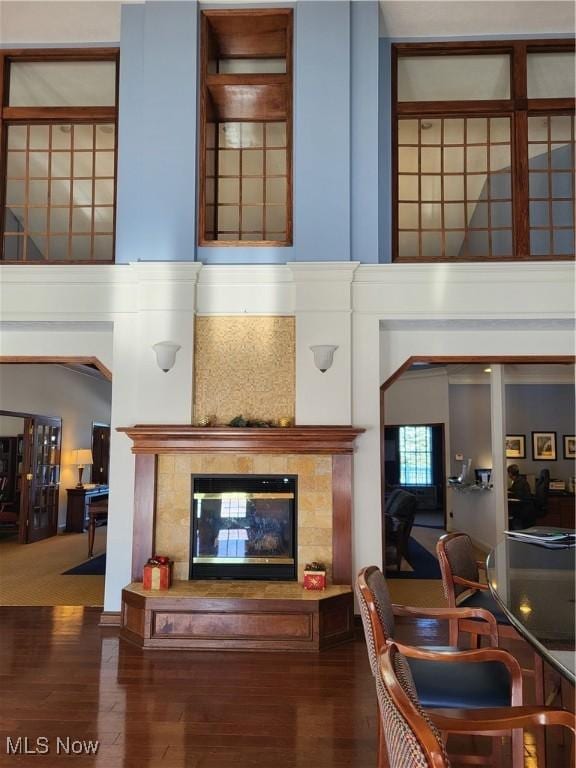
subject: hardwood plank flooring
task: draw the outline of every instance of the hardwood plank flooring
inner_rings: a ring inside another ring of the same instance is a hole
[[[119,640],[115,630],[98,628],[99,609],[52,607],[0,607],[1,644],[0,663],[0,766],[131,768],[323,768],[376,768],[376,698],[364,643],[360,636],[353,642],[318,654],[161,651],[146,652]],[[437,643],[445,641],[435,621],[423,621],[400,626],[399,633],[404,641]],[[57,738],[100,741],[96,754],[56,754]],[[18,737],[28,737],[28,748],[34,748],[37,737],[47,737],[50,747],[48,754],[7,754],[7,737],[15,743]],[[567,765],[563,749],[556,750],[548,768],[563,768]],[[527,741],[527,766],[537,766]],[[461,748],[470,750],[469,740]],[[553,748],[562,742],[555,737]],[[476,751],[486,751],[480,743]]]

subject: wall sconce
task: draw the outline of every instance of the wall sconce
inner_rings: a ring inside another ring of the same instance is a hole
[[[309,347],[314,356],[314,362],[317,368],[323,373],[327,371],[332,366],[333,362],[334,352],[338,349],[338,345],[314,345]]]
[[[75,488],[83,488],[82,478],[84,467],[87,465],[92,465],[93,463],[92,451],[89,449],[78,449],[72,451],[72,463],[78,466],[78,482]]]
[[[174,342],[164,341],[154,344],[152,348],[156,355],[157,364],[162,371],[167,372],[172,369],[175,363],[177,351],[182,347]]]

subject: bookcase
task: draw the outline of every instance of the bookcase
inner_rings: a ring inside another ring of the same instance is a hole
[[[21,492],[23,452],[23,435],[16,436],[0,436],[0,500],[4,502],[9,502],[18,506]]]

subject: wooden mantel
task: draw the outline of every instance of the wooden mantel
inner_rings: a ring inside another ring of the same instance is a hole
[[[133,441],[132,452],[136,454],[132,563],[132,581],[141,581],[143,566],[154,553],[155,508],[157,473],[157,456],[161,454],[214,453],[223,452],[261,454],[317,454],[332,455],[333,559],[333,584],[352,584],[351,518],[352,510],[352,455],[356,439],[365,429],[349,426],[309,426],[278,428],[195,427],[190,425],[137,425],[132,427],[117,428]]]
[[[133,454],[192,453],[223,452],[301,454],[345,454],[353,452],[355,439],[365,429],[346,426],[308,426],[281,428],[260,428],[196,427],[189,425],[138,425],[128,428],[118,428],[118,432],[125,432],[133,441]]]

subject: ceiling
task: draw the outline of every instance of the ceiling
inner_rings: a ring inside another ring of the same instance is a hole
[[[437,37],[499,35],[538,35],[552,33],[573,34],[575,29],[575,4],[568,0],[549,0],[538,2],[531,0],[512,2],[505,0],[380,0],[381,15],[380,34],[387,37]],[[0,41],[2,45],[34,43],[105,43],[118,42],[120,35],[120,3],[115,0],[77,0],[70,2],[56,2],[52,0],[0,0]],[[138,2],[142,0],[124,0],[124,4]]]

